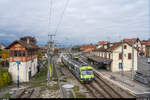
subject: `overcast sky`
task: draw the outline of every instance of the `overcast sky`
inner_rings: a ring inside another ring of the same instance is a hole
[[[150,36],[149,17],[150,19],[149,8],[149,0],[70,0],[61,24],[59,28],[55,38],[57,42],[64,43],[76,44],[91,43],[95,43],[102,40],[117,41],[123,38],[139,37],[141,40],[146,39]],[[0,41],[13,41],[23,36],[30,35],[36,37],[39,43],[46,43],[48,39],[48,33],[54,33],[57,25],[59,21],[67,0],[53,0],[52,13],[52,21],[50,26],[49,22],[50,0],[0,0]]]

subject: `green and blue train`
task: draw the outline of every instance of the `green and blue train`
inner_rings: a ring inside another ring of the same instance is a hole
[[[83,83],[87,83],[91,82],[94,78],[93,67],[90,66],[86,64],[84,64],[81,62],[75,61],[77,60],[70,59],[67,55],[63,55],[62,57],[62,61],[66,67],[68,67],[69,70]]]

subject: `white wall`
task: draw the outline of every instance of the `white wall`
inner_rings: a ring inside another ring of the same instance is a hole
[[[31,69],[31,76],[34,76],[37,72],[37,66],[38,62],[37,64],[37,58],[32,60],[34,61],[32,62],[31,60],[27,62],[21,62],[21,64],[19,66],[19,76],[20,82],[25,82],[29,81],[29,72]],[[12,80],[15,82],[17,82],[17,77],[18,73],[17,66],[16,62],[10,62],[9,65],[9,71],[12,77]]]
[[[119,53],[123,52],[122,51],[122,46],[120,46],[115,50],[113,52],[113,60],[111,66],[112,73],[113,72],[120,71],[119,68],[119,63],[123,62],[122,61],[121,58],[119,61]],[[132,59],[128,59],[128,53],[131,53],[131,57],[132,55],[132,47],[126,44],[127,45],[127,49],[124,49],[124,59],[123,70],[126,71],[130,71],[132,67]],[[137,52],[134,48],[134,69],[137,70]]]

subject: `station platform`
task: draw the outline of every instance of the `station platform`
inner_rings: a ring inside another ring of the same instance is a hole
[[[139,82],[135,81],[132,80],[130,74],[131,76],[131,72],[123,72],[123,74],[120,72],[112,72],[104,70],[96,70],[99,72],[103,75],[103,77],[107,78],[108,80],[113,81],[111,82],[125,89],[131,93],[136,94],[138,96],[146,97],[150,97],[150,87],[147,85],[145,85]],[[113,79],[112,77],[113,75]]]
[[[92,60],[99,63],[104,62],[112,62],[112,59],[109,59],[101,57],[95,56],[87,53],[82,56],[84,56],[91,60]]]

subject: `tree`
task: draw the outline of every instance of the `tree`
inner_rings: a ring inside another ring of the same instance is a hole
[[[54,53],[58,53],[59,51],[58,47],[57,49],[56,47],[54,50]]]
[[[2,49],[0,49],[0,59],[2,55]]]
[[[42,58],[43,54],[44,55],[41,51],[42,50],[38,50],[38,57],[41,58]]]
[[[9,57],[9,51],[7,50],[2,50],[1,57],[4,62],[4,66],[6,66],[7,57],[8,59]]]

